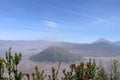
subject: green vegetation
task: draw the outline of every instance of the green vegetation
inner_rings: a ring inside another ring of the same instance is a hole
[[[28,80],[47,80],[45,79],[49,80],[120,80],[120,64],[117,60],[113,60],[111,63],[110,67],[110,71],[106,71],[106,70],[103,66],[102,64],[98,65],[96,63],[94,59],[89,59],[89,61],[87,62],[79,62],[81,63],[77,65],[75,64],[71,64],[70,67],[70,71],[68,71],[65,69],[62,71],[63,75],[61,78],[62,79],[57,78],[59,77],[58,75],[60,71],[60,68],[61,62],[58,66],[57,71],[53,66],[51,69],[51,75],[47,75],[44,73],[44,69],[43,71],[39,71],[38,68],[38,66],[35,67],[35,72],[31,73],[33,74],[26,73],[28,74],[24,73],[23,73],[18,70],[18,65],[20,62],[22,57],[21,53],[15,53],[13,56],[11,53],[11,49],[10,47],[9,51],[6,52],[6,57],[4,58],[0,58],[0,80],[22,80],[26,75],[27,79]]]

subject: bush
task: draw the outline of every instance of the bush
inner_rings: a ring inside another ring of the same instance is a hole
[[[79,62],[81,63],[77,65],[75,64],[71,64],[70,67],[70,71],[66,71],[66,69],[62,70],[63,76],[62,75],[61,80],[120,80],[120,71],[119,67],[120,69],[120,64],[117,60],[113,60],[111,63],[110,69],[110,73],[108,73],[102,65],[103,64],[98,65],[96,64],[95,59],[89,59],[89,61],[85,63],[86,62]],[[44,69],[43,71],[39,71],[38,68],[38,66],[35,67],[35,73],[34,71],[31,75],[28,73],[26,74],[19,71],[18,69],[18,65],[20,62],[22,57],[21,53],[16,53],[13,55],[11,55],[11,47],[6,53],[6,57],[4,58],[0,58],[0,80],[22,80],[25,75],[27,78],[27,80],[47,80],[45,79],[50,80],[59,80],[58,77],[60,67],[61,63],[58,66],[57,71],[53,66],[51,69],[52,73],[51,75],[47,75],[44,73]],[[6,68],[8,76],[5,77],[4,74],[6,73],[5,70]]]

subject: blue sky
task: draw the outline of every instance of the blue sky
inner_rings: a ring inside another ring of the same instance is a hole
[[[75,42],[91,42],[99,38],[105,38],[112,41],[119,40],[120,40],[120,4],[120,0],[0,0],[0,39],[5,40],[40,40],[42,39],[56,41]]]

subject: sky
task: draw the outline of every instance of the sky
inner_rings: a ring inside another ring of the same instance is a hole
[[[120,39],[120,0],[0,0],[0,39],[3,40],[46,40],[59,41],[72,42],[83,43],[95,41],[97,39],[101,38],[105,38],[112,41],[119,41]]]

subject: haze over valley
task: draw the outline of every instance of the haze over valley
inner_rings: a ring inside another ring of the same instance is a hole
[[[12,52],[20,52],[24,55],[27,56],[31,57],[29,56],[35,55],[43,51],[47,48],[54,46],[55,47],[60,47],[66,50],[72,54],[74,55],[78,55],[82,57],[115,57],[120,55],[120,44],[119,46],[120,42],[118,41],[112,42],[102,38],[90,43],[78,43],[62,42],[57,42],[42,40],[32,40],[26,41],[28,40],[24,41],[26,40],[0,40],[0,45],[1,43],[0,49],[1,53],[0,55],[3,56],[6,51],[7,50],[11,47],[12,48]],[[60,50],[57,52],[61,52],[61,48]],[[48,53],[49,55],[49,51],[47,51]]]

